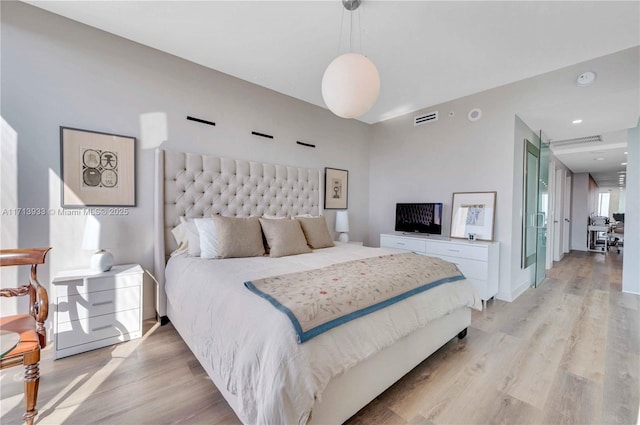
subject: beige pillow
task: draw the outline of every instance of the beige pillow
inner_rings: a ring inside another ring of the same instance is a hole
[[[298,221],[294,220],[268,219],[260,218],[260,223],[268,244],[270,257],[279,257],[298,254],[307,253],[311,252],[308,246],[303,232]]]
[[[265,254],[262,238],[260,223],[257,217],[233,217],[213,216],[218,242],[218,254],[217,258],[231,258],[260,256]]]
[[[334,247],[334,244],[328,229],[324,216],[320,216],[316,217],[296,217],[295,220],[299,221],[307,241],[310,248],[315,249],[330,247]]]

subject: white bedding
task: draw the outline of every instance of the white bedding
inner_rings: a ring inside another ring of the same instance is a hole
[[[245,281],[321,267],[335,263],[398,252],[381,248],[366,248],[350,244],[340,244],[335,247],[316,250],[312,253],[279,258],[261,257],[218,260],[207,260],[180,255],[169,259],[166,270],[166,292],[173,311],[180,312],[180,318],[169,317],[198,359],[226,385],[226,390],[237,397],[236,413],[245,424],[306,424],[315,400],[319,399],[329,380],[427,323],[463,306],[481,309],[481,301],[469,282],[464,280],[442,285],[328,331],[302,344],[297,343],[295,332],[288,318],[262,298],[250,292],[242,285]]]

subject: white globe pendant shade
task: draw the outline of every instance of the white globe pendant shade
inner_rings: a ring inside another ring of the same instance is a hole
[[[367,112],[374,104],[379,94],[380,88],[380,79],[378,71],[373,62],[361,54],[353,53],[349,53],[339,56],[330,63],[325,72],[322,81],[322,93],[325,104],[334,114],[344,118],[356,118]]]

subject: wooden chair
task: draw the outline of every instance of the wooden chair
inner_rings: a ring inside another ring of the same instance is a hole
[[[29,314],[14,315],[0,318],[0,331],[19,334],[19,341],[16,346],[0,358],[0,370],[21,364],[25,366],[24,388],[26,409],[23,418],[28,425],[32,425],[37,414],[36,406],[39,381],[39,369],[40,351],[46,346],[46,332],[44,323],[48,315],[48,297],[46,289],[38,283],[36,270],[38,264],[43,264],[50,248],[37,248],[33,249],[22,249],[0,250],[0,267],[9,266],[31,265],[30,282],[17,288],[8,288],[0,289],[0,297],[11,297],[29,295]]]

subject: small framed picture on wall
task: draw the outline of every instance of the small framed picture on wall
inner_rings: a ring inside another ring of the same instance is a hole
[[[111,134],[65,127],[60,127],[62,196],[61,203],[63,207],[68,208],[91,206],[136,206],[135,179],[135,137]]]
[[[348,171],[339,169],[330,168],[326,167],[325,170],[325,185],[324,208],[327,209],[347,209],[348,203]]]

